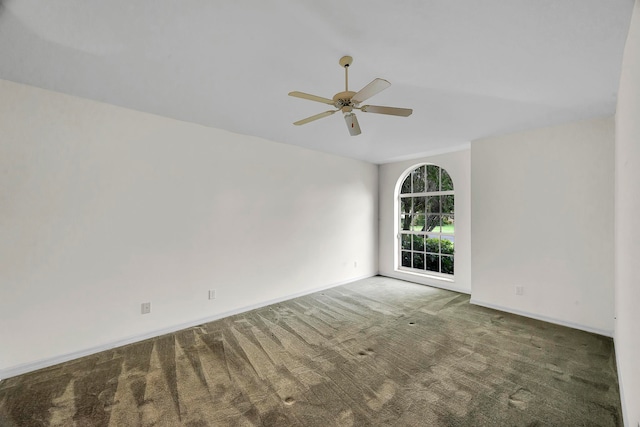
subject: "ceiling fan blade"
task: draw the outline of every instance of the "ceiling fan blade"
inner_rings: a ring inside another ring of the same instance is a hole
[[[349,132],[351,136],[356,136],[360,134],[361,134],[361,130],[355,114],[353,113],[349,113],[344,115],[345,119]]]
[[[292,124],[296,125],[302,125],[331,115],[340,110],[329,110],[301,120],[297,121]]]
[[[352,97],[351,100],[354,104],[358,104],[378,93],[387,88],[391,85],[387,80],[376,78]]]
[[[318,96],[305,93],[297,91],[293,91],[288,94],[290,96],[296,97],[323,103],[330,105],[334,105],[335,103],[336,102],[330,99]]]
[[[374,113],[407,117],[411,115],[413,111],[412,109],[381,106],[368,105],[364,105],[359,109],[364,112]]]

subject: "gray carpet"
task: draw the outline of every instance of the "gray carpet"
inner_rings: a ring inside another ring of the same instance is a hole
[[[0,426],[434,426],[622,426],[621,413],[612,339],[471,305],[469,296],[380,277],[375,277],[163,336],[101,353],[0,382]]]

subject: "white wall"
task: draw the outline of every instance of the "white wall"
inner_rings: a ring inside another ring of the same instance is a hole
[[[470,149],[464,149],[459,151],[399,162],[380,165],[379,170],[380,207],[379,216],[380,220],[379,231],[379,274],[386,276],[471,294],[471,238],[470,224],[471,220],[470,169]],[[397,237],[397,201],[394,196],[399,179],[416,166],[425,163],[435,164],[445,169],[450,175],[454,183],[455,199],[455,273],[453,281],[445,281],[396,270],[397,251],[396,247]]]
[[[547,128],[473,141],[471,145],[472,235],[472,302],[479,304],[612,336],[614,324],[613,278],[614,218],[614,122],[612,117],[578,122]],[[515,286],[524,286],[524,296],[515,295]]]
[[[615,177],[616,187],[616,221],[615,263],[616,283],[615,294],[616,308],[615,343],[623,407],[626,412],[625,425],[630,427],[640,425],[640,275],[638,265],[640,258],[640,1],[636,0],[630,30],[626,44],[621,75],[616,116],[616,153],[615,157],[616,173]]]
[[[371,164],[142,113],[0,80],[0,378],[113,344],[280,299],[377,273],[377,166]],[[140,315],[140,303],[152,301],[152,314]],[[207,299],[207,289],[217,289],[218,298],[212,302]]]

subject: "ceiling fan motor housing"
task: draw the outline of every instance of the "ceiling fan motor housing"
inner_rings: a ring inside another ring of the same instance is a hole
[[[352,97],[356,94],[356,92],[350,91],[345,91],[337,93],[333,97],[333,101],[334,99],[336,108],[341,108],[345,106],[354,106],[351,102]]]

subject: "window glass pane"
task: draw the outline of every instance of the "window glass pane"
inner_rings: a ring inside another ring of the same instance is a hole
[[[413,250],[416,251],[424,251],[424,246],[425,248],[424,241],[424,236],[422,235],[413,235]]]
[[[425,192],[425,166],[421,166],[413,171],[412,174],[413,184],[413,188],[412,192],[415,193]]]
[[[402,266],[405,267],[411,267],[411,252],[403,251],[402,254]]]
[[[454,190],[452,181],[448,173],[443,169],[441,169],[441,182],[442,188],[441,186],[441,191],[452,191]]]
[[[411,193],[411,174],[409,174],[405,179],[403,182],[401,189],[401,194]]]
[[[440,241],[441,254],[448,254],[453,255],[454,253],[454,242],[451,240],[444,238]]]
[[[406,231],[410,230],[411,225],[412,215],[408,214],[401,214],[400,223],[400,229]]]
[[[442,273],[450,274],[454,274],[454,257],[452,256],[442,256]]]
[[[427,187],[426,191],[428,192],[439,191],[440,185],[440,167],[433,165],[427,165],[426,167]]]
[[[431,255],[427,254],[425,259],[426,269],[427,270],[431,271],[438,272],[440,271],[439,266],[439,258],[441,258],[437,255]]]
[[[414,213],[419,214],[424,214],[425,212],[425,197],[413,197],[413,205]]]
[[[434,230],[439,228],[441,224],[441,216],[439,215],[428,215],[427,218],[427,222],[424,231],[426,231],[430,232]]]
[[[423,230],[425,226],[425,215],[421,214],[419,215],[414,215],[414,221],[411,229],[414,231],[423,231]]]
[[[446,213],[453,214],[454,212],[454,196],[452,195],[447,195],[445,196],[441,196],[442,200],[442,213]]]
[[[402,244],[402,249],[405,249],[410,250],[411,248],[411,235],[409,234],[401,234]]]
[[[411,212],[412,204],[412,198],[410,197],[403,197],[402,199],[401,197],[400,207],[401,213],[409,213]]]
[[[421,253],[413,253],[413,268],[420,269],[424,269],[424,255]]]
[[[435,254],[439,253],[439,249],[440,239],[437,237],[430,237],[432,236],[425,238],[425,248],[426,252],[437,253]]]
[[[444,233],[450,234],[454,234],[455,230],[454,221],[454,216],[452,215],[443,215],[442,218],[442,225],[441,232]]]
[[[442,211],[440,211],[441,205],[441,196],[429,196],[427,199],[427,205],[428,213],[438,214]]]

